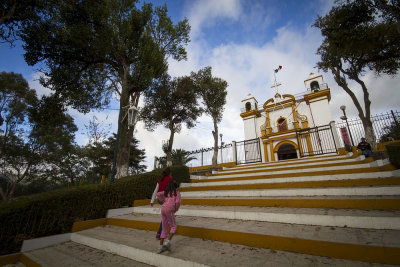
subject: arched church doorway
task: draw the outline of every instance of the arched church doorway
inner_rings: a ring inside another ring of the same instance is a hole
[[[284,160],[297,158],[297,153],[295,147],[291,144],[286,143],[284,144],[283,144],[279,147],[277,152],[278,156],[278,160]]]

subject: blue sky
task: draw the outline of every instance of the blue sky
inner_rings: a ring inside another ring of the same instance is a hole
[[[206,66],[212,66],[214,76],[220,77],[228,82],[228,89],[227,103],[220,128],[225,142],[240,141],[244,138],[242,121],[240,117],[241,100],[251,93],[261,105],[275,94],[270,87],[273,81],[273,69],[280,65],[284,66],[276,78],[282,83],[280,92],[294,94],[305,91],[304,82],[311,72],[319,73],[315,67],[318,57],[315,53],[322,40],[319,30],[311,26],[318,15],[324,15],[333,4],[333,0],[306,0],[302,1],[290,0],[175,0],[166,2],[171,17],[176,22],[187,17],[191,26],[191,43],[187,46],[188,60],[180,62],[169,60],[169,73],[173,76],[187,75]],[[390,77],[377,77],[372,73],[367,73],[363,78],[369,88],[372,102],[372,113],[379,113],[399,109],[400,85],[400,76]],[[24,62],[22,45],[18,42],[15,48],[10,49],[7,44],[0,44],[0,71],[11,71],[23,74],[29,82],[31,87],[36,89],[39,95],[49,92],[36,81],[40,74]],[[192,150],[212,146],[212,125],[210,117],[202,116],[194,129],[183,128],[180,134],[175,135],[174,148]],[[152,169],[154,156],[162,156],[161,143],[169,137],[169,131],[159,126],[154,132],[147,132],[139,121],[135,135],[146,152],[146,164]],[[321,73],[331,90],[332,99],[330,105],[333,118],[338,121],[341,114],[339,106],[345,103],[349,117],[356,117],[357,113],[350,98],[334,81],[330,73]],[[112,124],[111,130],[116,131],[118,112],[113,110],[95,111],[85,115],[79,113],[74,110],[69,110],[80,129],[76,134],[77,143],[83,145],[87,142],[84,125],[95,115],[99,119]],[[153,0],[154,5],[163,5],[165,1]],[[361,93],[355,84],[351,83],[357,94]],[[116,102],[112,106],[118,106]]]

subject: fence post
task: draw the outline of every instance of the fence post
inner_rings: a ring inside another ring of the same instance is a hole
[[[203,166],[203,150],[201,150],[201,166]]]
[[[260,151],[259,151],[261,155],[262,163],[263,163],[267,162],[265,160],[264,150],[264,146],[263,141],[261,137],[259,137],[260,149]]]
[[[396,124],[396,126],[399,126],[399,124],[395,115],[394,114],[393,110],[391,110],[391,113]]]
[[[340,147],[340,143],[338,135],[336,126],[335,121],[331,121],[330,123],[331,129],[333,136],[336,148],[336,149]]]
[[[236,165],[237,163],[237,152],[236,145],[236,141],[232,141],[232,150],[233,156],[232,154],[233,158],[232,156],[234,162],[235,162]]]

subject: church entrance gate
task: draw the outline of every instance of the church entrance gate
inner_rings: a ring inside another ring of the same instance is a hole
[[[253,163],[259,162],[262,162],[262,160],[260,142],[258,138],[255,139],[247,140],[245,140],[240,142],[236,142],[236,165]]]
[[[278,160],[282,160],[293,159],[297,158],[297,152],[295,148],[292,144],[285,143],[280,146],[279,147],[277,152],[278,156]]]
[[[333,130],[331,125],[323,125],[325,126],[320,126],[312,128],[297,130],[296,133],[299,149],[300,157],[314,156],[319,155],[329,154],[338,152],[334,139]]]

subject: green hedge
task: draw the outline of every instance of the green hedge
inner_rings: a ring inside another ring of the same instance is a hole
[[[392,164],[398,168],[400,168],[400,143],[395,143],[387,145],[386,144],[386,148],[389,158],[389,159],[391,163]]]
[[[134,200],[150,198],[162,171],[160,168],[151,172],[145,173],[123,178],[118,180],[114,184],[94,185],[88,185],[70,189],[62,189],[35,195],[25,196],[6,201],[0,202],[0,255],[18,252],[22,244],[23,240],[45,236],[70,232],[74,222],[93,219],[104,218],[108,209],[118,208],[126,206],[131,206]],[[188,167],[178,166],[172,167],[172,176],[179,184],[182,182],[190,182]]]

